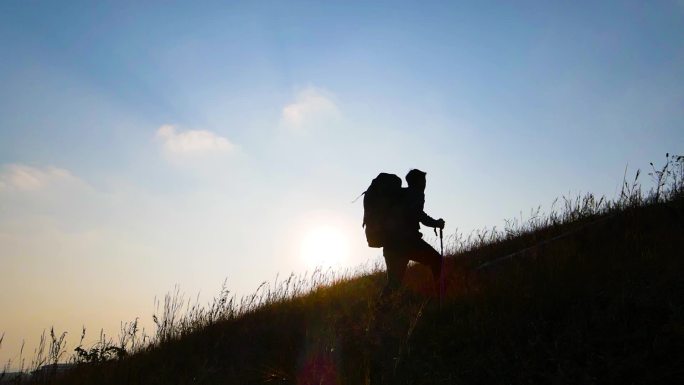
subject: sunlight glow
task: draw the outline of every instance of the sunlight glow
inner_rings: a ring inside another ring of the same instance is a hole
[[[306,266],[311,268],[333,266],[338,265],[346,261],[349,256],[349,241],[342,231],[332,226],[326,225],[322,225],[311,228],[307,231],[301,241],[300,255]]]

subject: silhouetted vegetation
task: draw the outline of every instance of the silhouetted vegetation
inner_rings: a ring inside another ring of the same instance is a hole
[[[615,201],[589,195],[558,200],[547,214],[535,209],[528,220],[508,220],[504,229],[484,229],[468,236],[454,235],[449,243],[447,296],[442,304],[430,299],[431,279],[429,269],[414,265],[407,274],[405,287],[379,308],[377,299],[385,279],[378,269],[340,274],[317,271],[309,276],[290,276],[287,280],[261,286],[253,295],[237,300],[225,288],[208,307],[191,302],[176,289],[162,300],[154,316],[155,334],[149,337],[133,323],[123,324],[118,343],[102,335],[98,344],[90,348],[80,347],[70,360],[76,367],[53,376],[17,377],[14,383],[93,384],[372,384],[627,383],[680,383],[683,378],[684,338],[684,236],[684,157],[667,155],[665,167],[651,169],[654,187],[643,193],[638,174],[625,181],[620,195]],[[59,362],[63,357],[63,338],[51,331],[50,341],[28,370]]]

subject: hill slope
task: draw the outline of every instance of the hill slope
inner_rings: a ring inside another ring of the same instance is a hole
[[[405,290],[388,303],[379,304],[376,298],[385,280],[380,272],[348,278],[300,295],[292,281],[284,283],[265,303],[238,314],[223,314],[198,328],[186,323],[179,333],[169,333],[151,346],[117,360],[81,366],[48,382],[63,384],[340,384],[393,383],[400,384],[597,383],[680,383],[684,376],[684,228],[684,201],[680,192],[665,202],[626,204],[605,209],[591,197],[571,203],[562,217],[551,217],[532,225],[501,233],[482,234],[447,260],[448,294],[441,305],[427,296],[431,285],[428,271],[419,265],[409,270]]]

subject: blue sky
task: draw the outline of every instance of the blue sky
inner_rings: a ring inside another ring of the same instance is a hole
[[[0,317],[0,329],[8,334],[0,358],[13,357],[21,338],[36,339],[41,329],[51,325],[77,333],[80,325],[117,331],[119,321],[150,315],[154,294],[164,294],[175,282],[188,292],[216,293],[225,277],[235,293],[248,293],[262,281],[312,268],[312,262],[300,255],[301,244],[313,228],[330,227],[344,238],[349,251],[337,266],[354,266],[367,261],[380,261],[379,252],[365,247],[360,221],[362,206],[350,203],[380,170],[401,174],[415,167],[428,171],[427,212],[447,221],[447,233],[498,225],[539,205],[547,208],[556,196],[593,192],[614,198],[627,163],[632,171],[664,158],[665,152],[681,153],[684,137],[684,3],[674,0],[654,2],[385,2],[205,2],[181,3],[1,2],[0,11],[0,308],[15,310]]]

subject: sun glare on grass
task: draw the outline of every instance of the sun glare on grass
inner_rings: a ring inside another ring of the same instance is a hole
[[[323,225],[311,228],[307,231],[302,239],[301,244],[300,255],[308,268],[336,266],[340,264],[349,258],[349,241],[342,231],[332,226]]]

